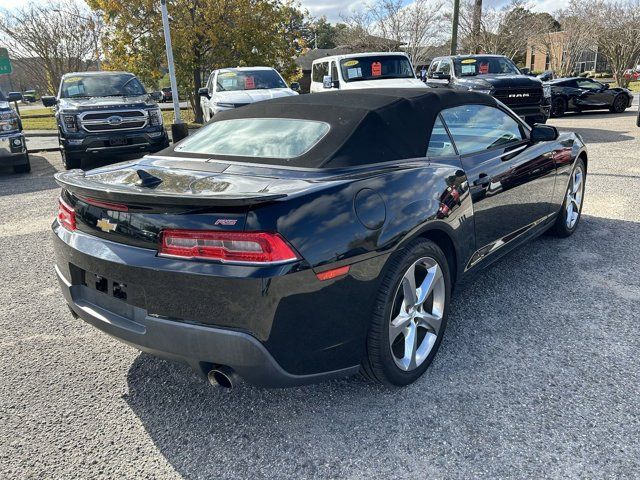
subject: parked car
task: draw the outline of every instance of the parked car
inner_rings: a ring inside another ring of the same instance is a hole
[[[415,71],[408,56],[401,52],[372,52],[324,57],[313,61],[312,67],[310,93],[317,93],[339,89],[346,90],[376,88],[426,88],[425,84],[416,77]]]
[[[630,81],[638,81],[640,78],[640,70],[628,69],[623,74],[624,78]]]
[[[551,95],[549,87],[544,87],[542,81],[534,77],[523,74],[508,57],[496,55],[460,55],[435,58],[431,63],[427,76],[427,85],[434,87],[443,87],[466,91],[470,90],[485,93],[493,96],[509,107],[530,125],[538,123],[546,123],[549,116]]]
[[[574,233],[579,224],[587,169],[587,153],[580,137],[541,124],[531,128],[499,102],[486,94],[438,89],[375,89],[281,98],[217,114],[208,125],[158,156],[92,170],[57,173],[56,180],[62,187],[58,217],[53,226],[57,275],[65,298],[73,313],[97,328],[144,351],[187,363],[214,383],[231,387],[238,377],[261,386],[297,385],[362,372],[372,380],[389,385],[407,385],[422,375],[438,350],[447,322],[453,286],[547,229],[564,238]]]
[[[608,84],[602,83],[592,79],[576,77],[553,80],[547,83],[551,87],[552,99],[552,105],[551,116],[560,117],[569,111],[581,112],[588,110],[608,109],[611,113],[621,113],[631,106],[633,101],[633,94],[626,88],[611,88]]]
[[[163,125],[163,118],[157,102],[163,97],[160,92],[148,93],[135,75],[125,72],[98,72],[67,73],[62,77],[57,97],[49,96],[42,97],[43,104],[47,107],[55,107],[55,114],[58,130],[58,139],[64,165],[66,169],[80,168],[83,159],[94,155],[156,152],[169,146],[168,137]]]
[[[26,90],[28,91],[24,91],[22,97],[22,101],[25,103],[35,103],[37,100],[36,95],[36,91],[34,90]]]
[[[11,107],[10,102],[15,102],[20,100],[21,94],[18,92],[10,92],[6,98],[0,90],[0,165],[7,166],[12,166],[15,173],[27,173],[31,171],[30,161],[25,139],[23,132],[21,119],[17,112]]]
[[[171,87],[165,87],[161,89],[162,97],[161,102],[172,102],[173,100]]]
[[[253,103],[275,98],[298,95],[299,86],[296,82],[288,86],[277,70],[269,67],[243,67],[239,68],[228,68],[212,71],[205,87],[199,89],[200,101],[205,121],[209,121],[215,115],[220,112],[245,106]]]

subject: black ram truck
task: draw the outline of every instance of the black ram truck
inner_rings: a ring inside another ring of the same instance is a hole
[[[491,95],[506,105],[530,125],[537,123],[546,123],[550,113],[550,102],[551,94],[550,87],[546,86],[538,79],[522,73],[510,59],[504,56],[494,55],[459,55],[435,58],[431,63],[427,73],[427,84],[432,87],[445,87],[469,91],[477,91]]]
[[[43,104],[48,107],[55,106],[60,148],[65,169],[81,168],[82,159],[91,155],[105,155],[156,152],[169,146],[168,137],[163,125],[162,114],[157,103],[163,95],[159,92],[148,93],[134,74],[123,72],[85,72],[65,74],[62,78],[57,97],[50,96],[42,98]]]

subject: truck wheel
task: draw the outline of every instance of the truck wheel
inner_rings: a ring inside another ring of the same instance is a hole
[[[81,168],[81,158],[75,155],[68,153],[62,148],[61,153],[63,165],[66,170],[76,169]]]
[[[13,167],[14,173],[21,174],[26,173],[30,173],[31,169],[30,161],[28,153],[25,153],[24,155],[26,162],[26,163],[19,165],[14,165]]]

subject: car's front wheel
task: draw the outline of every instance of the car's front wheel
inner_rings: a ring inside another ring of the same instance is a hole
[[[555,98],[552,103],[551,112],[551,116],[555,118],[561,117],[566,113],[567,107],[566,101],[562,98]]]
[[[365,377],[377,382],[391,386],[404,386],[413,382],[423,374],[432,361],[439,347],[446,327],[451,287],[451,279],[446,257],[440,248],[434,242],[424,239],[417,239],[401,251],[396,253],[386,271],[375,303],[373,317],[367,340],[367,352],[362,364],[362,372]]]
[[[627,99],[621,94],[616,97],[615,97],[614,101],[610,110],[613,113],[623,113],[627,108],[629,103]]]
[[[573,234],[577,228],[581,217],[584,195],[586,175],[586,171],[583,159],[579,158],[573,168],[565,196],[562,208],[557,217],[552,231],[559,237],[567,237]]]

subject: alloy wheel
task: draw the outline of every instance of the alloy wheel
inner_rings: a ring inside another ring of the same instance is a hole
[[[566,225],[568,229],[572,229],[576,224],[580,215],[583,198],[583,185],[584,175],[581,167],[577,165],[571,176],[570,182],[566,198]]]
[[[441,267],[435,259],[430,257],[423,257],[412,264],[404,274],[396,292],[389,325],[389,342],[393,358],[397,367],[405,371],[411,371],[417,368],[427,359],[440,333],[445,305],[445,283]]]

